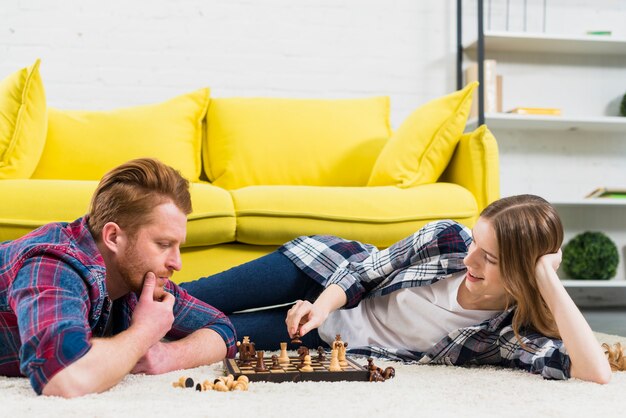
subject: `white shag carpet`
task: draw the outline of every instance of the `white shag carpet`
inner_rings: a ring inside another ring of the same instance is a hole
[[[157,376],[129,375],[118,385],[106,392],[69,400],[53,397],[36,396],[25,378],[0,377],[0,417],[140,417],[144,416],[177,417],[241,417],[246,418],[269,417],[343,417],[464,417],[612,417],[625,415],[626,372],[615,372],[609,385],[600,385],[573,379],[566,381],[547,381],[538,376],[519,371],[489,367],[463,368],[459,367],[406,365],[378,360],[376,364],[380,367],[394,366],[396,370],[396,378],[382,383],[356,382],[325,382],[275,383],[251,382],[247,392],[200,392],[190,389],[173,388],[171,384],[181,376],[192,377],[196,382],[221,376],[222,363]],[[626,337],[595,333],[599,341],[626,344]],[[366,360],[359,357],[359,362],[365,366]]]

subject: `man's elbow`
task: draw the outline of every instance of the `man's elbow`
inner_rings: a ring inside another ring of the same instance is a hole
[[[49,396],[56,396],[66,398],[73,398],[82,396],[96,392],[95,388],[91,388],[81,379],[69,370],[65,369],[54,376],[44,387],[42,391],[42,395]]]

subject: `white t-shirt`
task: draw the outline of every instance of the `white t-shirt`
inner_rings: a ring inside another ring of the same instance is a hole
[[[319,328],[320,337],[329,345],[333,342],[336,334],[341,334],[341,339],[349,344],[347,349],[365,346],[377,346],[387,348],[401,348],[423,352],[429,349],[452,331],[464,327],[475,325],[498,314],[500,312],[487,310],[467,310],[461,307],[457,300],[458,291],[466,272],[461,272],[456,275],[428,286],[416,287],[401,289],[383,296],[362,300],[359,305],[351,309],[343,309],[332,312]]]

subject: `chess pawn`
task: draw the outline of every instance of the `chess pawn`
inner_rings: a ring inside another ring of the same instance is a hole
[[[278,359],[279,364],[284,365],[289,364],[290,360],[287,353],[287,343],[285,342],[281,342],[280,345],[281,350],[280,355]]]
[[[305,372],[311,372],[313,371],[313,367],[311,365],[311,357],[310,355],[306,355],[304,358],[304,363],[302,367],[301,366],[300,371]]]
[[[339,363],[338,357],[338,353],[337,349],[333,348],[331,351],[331,359],[329,367],[330,372],[335,372],[342,371],[342,369]]]
[[[318,361],[321,362],[325,361],[326,360],[325,355],[325,351],[323,347],[322,346],[318,346],[317,350],[318,354]]]
[[[271,356],[272,363],[271,370],[282,370],[282,368],[279,363],[278,356],[274,354],[274,355]]]

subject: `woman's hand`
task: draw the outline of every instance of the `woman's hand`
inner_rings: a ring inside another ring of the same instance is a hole
[[[313,329],[317,328],[325,321],[328,316],[329,312],[321,307],[311,303],[308,301],[298,300],[292,308],[287,312],[286,323],[288,332],[291,338],[299,331],[301,337]]]
[[[540,257],[537,262],[536,267],[536,272],[539,276],[539,270],[545,267],[549,267],[556,271],[557,271],[559,267],[562,260],[562,252],[560,248],[556,253],[552,253],[546,254]]]

